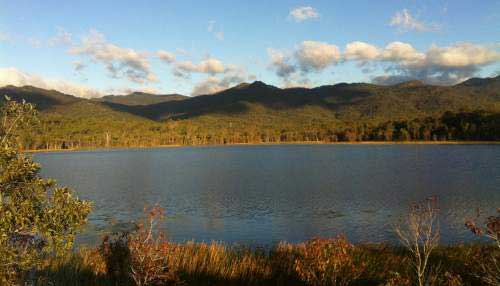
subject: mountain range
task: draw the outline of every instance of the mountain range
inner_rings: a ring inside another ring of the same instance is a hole
[[[157,95],[138,92],[123,96],[111,95],[88,100],[52,90],[46,90],[29,86],[20,87],[8,86],[0,88],[0,94],[7,95],[16,100],[25,100],[36,105],[41,114],[44,129],[41,133],[53,140],[55,145],[68,141],[75,145],[77,140],[80,145],[150,145],[202,143],[254,142],[282,136],[277,133],[310,133],[333,132],[358,129],[374,128],[388,122],[420,120],[427,118],[438,118],[447,112],[458,113],[479,111],[494,114],[500,113],[500,76],[490,78],[473,78],[453,86],[431,86],[418,81],[412,81],[390,86],[361,83],[327,85],[314,88],[279,88],[259,81],[241,84],[214,94],[190,97],[177,94]],[[105,132],[106,142],[101,141]],[[311,137],[303,135],[302,139]]]

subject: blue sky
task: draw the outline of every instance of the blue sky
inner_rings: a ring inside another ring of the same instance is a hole
[[[214,92],[245,81],[260,80],[278,86],[313,86],[343,82],[361,82],[391,83],[411,79],[419,79],[434,84],[452,84],[473,76],[494,76],[500,72],[500,1],[202,1],[85,1],[48,1],[0,0],[0,85],[11,84],[17,85],[30,84],[46,88],[53,88],[84,97],[141,90],[164,93],[201,94]]]

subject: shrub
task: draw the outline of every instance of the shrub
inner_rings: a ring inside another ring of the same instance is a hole
[[[130,252],[128,246],[128,233],[106,235],[103,239],[98,251],[105,261],[105,271],[109,279],[118,285],[127,284],[130,282]]]
[[[344,236],[339,236],[333,239],[322,239],[318,238],[310,240],[300,246],[300,254],[295,263],[296,270],[300,278],[305,282],[311,285],[331,285],[340,286],[349,285],[352,281],[356,279],[361,275],[363,266],[355,265],[352,254],[355,248],[352,244],[350,244]]]
[[[86,222],[91,209],[90,203],[74,197],[72,192],[66,188],[55,188],[55,181],[42,179],[39,175],[40,166],[32,161],[30,157],[22,153],[19,148],[16,135],[19,128],[27,128],[36,118],[36,113],[32,105],[24,103],[17,103],[7,98],[0,111],[0,285],[9,285],[20,283],[27,278],[27,274],[41,264],[43,258],[49,255],[63,256],[71,248],[76,234]]]
[[[127,243],[130,256],[130,273],[132,278],[137,286],[156,285],[164,285],[168,283],[174,283],[176,280],[175,272],[169,264],[169,255],[172,247],[166,238],[166,235],[159,229],[158,224],[162,219],[164,215],[163,211],[158,205],[151,209],[147,219],[137,224],[137,230],[129,235]]]
[[[431,197],[420,203],[411,206],[407,216],[401,226],[396,228],[396,232],[401,242],[411,254],[412,262],[417,278],[418,285],[422,286],[426,284],[430,256],[434,249],[438,246],[440,237],[438,216],[437,197]]]
[[[500,208],[498,208],[496,217],[495,215],[487,217],[483,227],[478,226],[476,222],[472,220],[468,220],[465,224],[468,229],[474,234],[478,236],[484,236],[490,239],[495,243],[496,247],[494,251],[491,251],[485,260],[487,262],[482,262],[480,266],[482,271],[476,275],[487,285],[493,285],[497,286],[500,285]]]

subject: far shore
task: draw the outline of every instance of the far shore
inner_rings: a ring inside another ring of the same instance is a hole
[[[293,142],[278,142],[256,143],[240,143],[218,144],[194,145],[182,145],[178,144],[166,145],[138,146],[123,146],[103,147],[81,148],[55,149],[38,149],[24,150],[25,153],[39,153],[62,152],[85,151],[93,151],[97,150],[101,151],[127,149],[142,149],[165,148],[201,147],[213,147],[236,146],[262,146],[285,145],[496,145],[500,144],[500,141],[372,141],[350,142],[326,142],[304,141],[297,141]]]

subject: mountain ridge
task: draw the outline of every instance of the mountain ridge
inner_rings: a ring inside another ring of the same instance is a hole
[[[417,87],[421,86],[434,87],[447,87],[470,86],[475,86],[487,84],[493,82],[500,84],[500,75],[497,76],[481,78],[476,77],[470,78],[454,85],[446,85],[440,86],[427,84],[419,80],[410,80],[390,85],[374,84],[375,83],[356,82],[350,83],[344,82],[328,85],[322,85],[315,87],[296,87],[282,88],[257,80],[251,83],[243,82],[215,93],[214,94],[218,94],[233,90],[239,90],[251,88],[255,89],[262,88],[270,88],[280,90],[312,90],[330,87],[366,86],[377,87]],[[196,96],[188,96],[176,93],[168,94],[158,94],[139,91],[135,91],[128,94],[119,95],[109,94],[99,97],[91,98],[92,100],[101,101],[106,101],[102,99],[115,98],[139,97],[143,96],[150,97],[180,97],[184,99],[202,96],[213,95],[213,94],[203,94]],[[38,90],[48,92],[54,92],[65,96],[69,96],[80,99],[86,99],[52,89],[45,89],[29,85],[20,86],[8,85],[0,87],[0,90],[7,89],[25,89]]]
[[[114,103],[118,104],[134,106],[141,105],[146,105],[177,100],[183,100],[190,97],[179,94],[155,94],[143,92],[134,92],[124,95],[107,95],[100,97],[91,99],[95,101]]]
[[[169,119],[184,119],[213,113],[232,114],[240,114],[252,109],[251,105],[260,105],[271,112],[286,109],[299,109],[305,106],[316,106],[336,114],[340,119],[352,121],[369,117],[391,120],[405,118],[404,112],[408,118],[413,118],[442,113],[446,111],[473,110],[481,109],[495,111],[500,110],[500,76],[489,78],[474,78],[452,86],[438,86],[428,85],[418,81],[410,81],[393,85],[380,85],[364,83],[341,83],[333,85],[325,85],[312,88],[281,88],[258,81],[240,84],[216,93],[191,97],[175,94],[161,95],[139,92],[121,96],[109,95],[89,100],[101,103],[115,110],[158,121]],[[15,99],[22,99],[35,103],[41,111],[56,105],[67,104],[87,99],[80,98],[58,92],[31,87],[9,87],[0,88],[0,93],[11,95]],[[357,116],[344,116],[349,113],[357,113]]]
[[[500,77],[481,79],[475,79],[453,86],[433,86],[414,81],[402,84],[387,86],[363,83],[346,83],[308,88],[280,88],[260,82],[241,84],[217,93],[147,104],[129,104],[79,98],[58,92],[29,87],[0,87],[0,93],[10,96],[14,99],[35,103],[40,111],[44,129],[36,139],[29,141],[30,146],[52,148],[63,146],[93,147],[98,146],[150,146],[174,144],[213,144],[261,142],[327,141],[344,140],[392,140],[391,138],[413,138],[418,139],[441,138],[488,139],[500,137],[500,95]],[[134,94],[129,96],[135,98],[142,94]],[[157,95],[145,94],[150,97]]]

